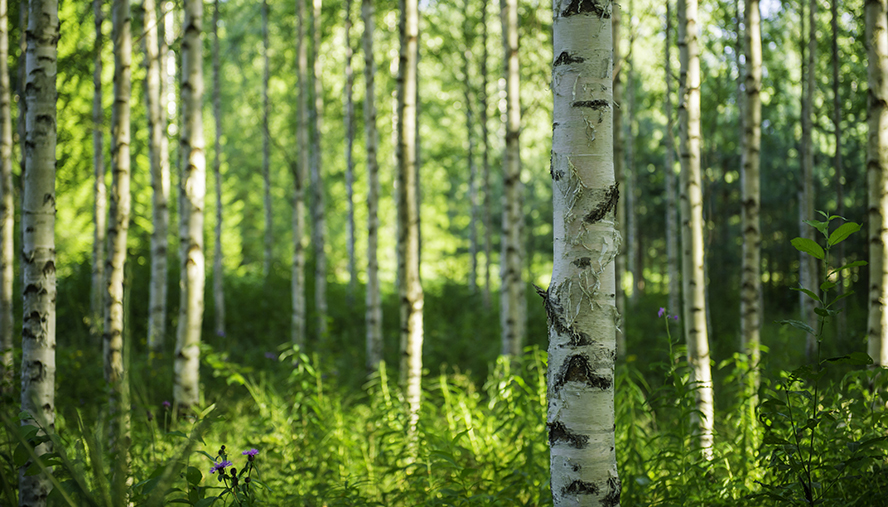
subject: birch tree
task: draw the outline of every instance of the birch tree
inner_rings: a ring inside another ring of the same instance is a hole
[[[270,74],[269,57],[268,24],[268,0],[263,0],[261,5],[262,23],[263,57],[263,83],[262,87],[263,115],[262,125],[263,133],[262,149],[263,149],[262,171],[264,186],[265,231],[264,240],[263,273],[267,278],[271,268],[272,258],[272,249],[274,241],[273,232],[273,215],[271,193],[270,160],[269,103],[268,87]]]
[[[700,446],[707,458],[711,458],[713,439],[714,409],[706,312],[701,177],[700,160],[700,68],[697,23],[698,0],[678,0],[679,29],[678,44],[680,51],[680,96],[679,109],[680,129],[681,189],[681,210],[683,319],[685,327],[688,360],[691,367],[691,381],[696,386],[697,410],[695,417]]]
[[[745,351],[749,356],[751,364],[756,368],[760,360],[760,330],[762,318],[761,258],[760,179],[761,112],[762,64],[761,31],[759,0],[746,0],[744,12],[745,30],[744,34],[745,64],[745,90],[746,98],[743,110],[744,139],[741,166],[741,191],[742,195],[741,228],[743,232],[741,298],[741,334]],[[759,377],[754,373],[753,384],[757,390]]]
[[[304,176],[309,164],[308,135],[309,112],[308,99],[308,66],[307,47],[305,39],[305,0],[297,0],[297,63],[299,88],[298,95],[298,110],[297,143],[299,150],[298,160],[293,172],[294,185],[292,231],[294,248],[291,279],[292,305],[291,328],[292,342],[301,348],[305,346],[306,332],[305,274],[304,276],[305,258],[303,239],[305,227],[305,213]]]
[[[470,76],[470,62],[473,52],[473,27],[469,13],[470,4],[469,0],[465,0],[463,6],[464,11],[463,25],[462,29],[463,33],[462,64],[464,87],[464,98],[466,106],[466,117],[467,147],[466,158],[469,171],[469,196],[470,208],[469,241],[470,264],[469,269],[469,289],[472,294],[477,293],[478,248],[477,227],[479,210],[478,201],[478,178],[474,155],[475,148],[473,95]]]
[[[815,84],[814,76],[815,68],[816,32],[815,22],[816,0],[810,0],[808,12],[808,43],[807,56],[802,40],[802,70],[801,147],[801,176],[798,182],[800,237],[814,240],[814,229],[803,221],[814,219],[814,179],[813,172],[814,160],[812,139],[813,123],[812,119]],[[800,252],[800,285],[819,294],[817,279],[815,258]],[[799,298],[801,313],[801,320],[815,329],[817,317],[814,311],[815,301],[800,291]],[[806,356],[809,361],[814,361],[816,339],[814,335],[806,334]],[[804,17],[804,1],[801,15]],[[804,20],[802,31],[804,35]]]
[[[325,248],[326,234],[324,189],[321,171],[321,141],[323,106],[322,66],[319,57],[321,38],[321,14],[322,0],[312,0],[312,47],[310,57],[313,71],[311,76],[313,104],[310,109],[311,121],[310,177],[312,198],[310,202],[310,209],[312,220],[312,242],[315,265],[315,309],[317,326],[316,335],[319,340],[327,337],[326,266],[327,262]]]
[[[215,0],[213,18],[213,107],[215,127],[214,132],[214,160],[213,164],[216,206],[215,215],[213,281],[215,333],[220,337],[225,337],[225,307],[222,239],[223,211],[221,162],[222,154],[221,91],[220,62],[220,55],[218,29],[220,14],[220,0]],[[266,108],[267,112],[267,51],[266,53]],[[267,143],[268,138],[267,117],[266,113],[265,137]],[[267,26],[265,36],[267,40]]]
[[[9,43],[8,12],[7,0],[0,0],[0,394],[10,393],[12,389],[14,371],[13,308],[13,246],[14,208],[12,168],[13,161],[12,156],[11,86],[8,69]]]
[[[93,78],[94,89],[92,114],[93,128],[94,209],[94,224],[91,284],[90,315],[90,332],[97,342],[101,341],[104,309],[105,275],[105,240],[107,211],[104,156],[104,110],[102,100],[102,72],[103,64],[102,57],[104,41],[102,26],[104,18],[103,11],[103,0],[93,0],[93,6],[95,30],[94,53],[95,51]]]
[[[113,91],[114,99],[111,124],[111,166],[112,180],[107,237],[108,247],[106,266],[106,282],[103,339],[104,365],[104,376],[109,388],[109,408],[112,444],[119,445],[129,438],[129,405],[123,360],[124,348],[124,271],[127,255],[127,240],[131,207],[130,182],[130,147],[131,143],[130,124],[131,75],[132,53],[131,20],[129,0],[114,0],[112,4],[112,37],[114,48],[114,74]],[[129,459],[120,456],[117,464],[125,464]]]
[[[383,349],[382,332],[382,318],[381,293],[377,253],[379,224],[378,207],[380,187],[377,158],[378,147],[377,112],[375,104],[375,84],[374,79],[376,68],[373,52],[373,36],[375,28],[373,0],[362,0],[362,17],[364,28],[362,38],[364,57],[365,96],[364,101],[364,126],[366,139],[368,192],[367,198],[368,214],[367,231],[367,253],[366,324],[367,364],[368,371],[375,371],[382,360]]]
[[[665,149],[666,153],[665,162],[665,179],[666,227],[668,286],[668,309],[675,314],[681,313],[680,300],[681,290],[680,286],[678,240],[679,235],[676,198],[674,130],[672,68],[672,0],[666,0],[665,54],[665,77],[666,91],[665,110],[666,122]]]
[[[181,209],[181,257],[180,306],[175,359],[174,402],[186,412],[199,403],[199,347],[204,306],[205,265],[203,228],[204,224],[205,184],[205,149],[201,107],[203,94],[202,53],[201,41],[203,5],[202,0],[185,0],[181,56],[182,60],[181,83],[182,123],[180,134],[180,151],[182,175],[180,179]]]
[[[420,405],[421,393],[423,327],[423,306],[424,296],[419,274],[419,241],[416,174],[416,79],[418,47],[418,0],[400,0],[400,50],[397,83],[397,140],[396,153],[398,166],[397,179],[398,247],[399,294],[400,298],[401,382],[405,390],[410,414],[409,427],[411,432],[415,431]]]
[[[347,292],[349,300],[353,300],[356,289],[357,277],[357,271],[355,255],[355,227],[354,204],[354,162],[353,157],[355,133],[355,117],[353,95],[353,88],[354,80],[352,64],[353,52],[351,41],[352,20],[351,16],[352,8],[352,0],[346,0],[345,9],[345,43],[346,47],[345,84],[345,118],[346,140],[346,179],[347,201],[347,243],[349,282]]]
[[[553,0],[554,55],[552,88],[554,92],[551,176],[553,181],[554,253],[552,280],[547,291],[538,290],[545,302],[549,325],[548,398],[547,424],[550,447],[551,487],[555,506],[618,506],[621,488],[616,466],[614,426],[614,359],[616,351],[615,258],[622,242],[614,221],[619,192],[614,173],[614,128],[612,19],[613,2],[578,2],[571,0]]]
[[[145,91],[149,141],[149,158],[151,177],[152,197],[151,276],[149,294],[148,345],[152,355],[163,348],[166,331],[166,303],[168,290],[167,275],[168,266],[167,262],[169,219],[169,204],[170,182],[168,144],[166,134],[166,112],[163,103],[163,87],[161,41],[158,32],[157,6],[154,0],[144,0],[144,17],[145,33],[142,40],[146,68]]]
[[[21,408],[31,419],[23,420],[22,425],[34,425],[36,420],[42,427],[53,428],[55,420],[55,403],[56,293],[55,245],[54,230],[56,211],[55,177],[57,132],[56,113],[57,45],[59,34],[58,4],[56,0],[31,0],[29,3],[24,98],[26,102],[22,210],[23,327],[22,331]],[[25,471],[31,465],[30,460],[19,470],[19,506],[43,507],[51,488],[50,478],[44,473],[26,476]],[[52,443],[48,440],[35,448],[35,454],[41,455],[52,451]]]
[[[505,57],[506,107],[506,125],[503,178],[503,228],[501,262],[502,283],[501,296],[502,355],[517,357],[523,349],[525,315],[524,287],[522,277],[523,187],[520,175],[521,169],[519,137],[521,129],[518,45],[518,0],[504,0],[501,4],[503,9],[502,16]]]
[[[888,215],[888,179],[885,174],[888,169],[888,88],[888,2],[884,0],[867,0],[865,4],[866,33],[868,64],[868,91],[867,95],[868,127],[866,165],[867,169],[870,289],[868,315],[868,353],[876,365],[888,366],[888,305],[888,265],[885,245],[888,245],[888,225],[885,220]]]

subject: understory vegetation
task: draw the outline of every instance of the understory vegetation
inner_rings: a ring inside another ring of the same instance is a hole
[[[133,397],[130,496],[136,505],[406,505],[550,505],[549,458],[545,420],[546,400],[545,313],[539,301],[528,299],[529,345],[517,361],[497,359],[497,313],[458,284],[442,284],[427,291],[428,319],[423,406],[415,436],[410,431],[396,371],[389,366],[368,378],[363,367],[362,305],[341,286],[331,286],[331,334],[326,342],[313,345],[307,354],[293,349],[275,329],[286,329],[287,279],[229,279],[232,319],[227,336],[211,336],[202,351],[203,412],[196,417],[176,417],[170,400],[169,356],[149,358],[139,331],[144,316],[131,304],[130,384]],[[838,340],[831,326],[826,328],[822,357],[836,358],[819,369],[804,368],[802,331],[770,321],[763,328],[763,343],[774,346],[763,354],[761,397],[757,403],[747,380],[752,366],[731,340],[715,339],[716,438],[711,461],[694,446],[695,399],[681,342],[681,322],[660,311],[666,296],[650,294],[638,298],[626,319],[628,353],[616,370],[617,453],[624,505],[805,505],[809,495],[823,505],[882,505],[888,494],[888,412],[888,382],[883,370],[866,369],[852,340]],[[58,416],[52,437],[56,450],[42,461],[54,467],[55,487],[50,505],[111,505],[110,479],[118,462],[107,441],[100,348],[90,342],[87,323],[70,318],[82,312],[62,306],[58,360]],[[34,431],[20,428],[12,412],[4,413],[0,453],[1,503],[15,505],[17,467],[29,458],[28,445],[41,441]],[[78,294],[88,286],[88,267],[60,283],[60,296]],[[397,343],[387,343],[387,364],[396,364]],[[231,463],[224,478],[218,469],[222,454]],[[385,314],[396,315],[396,301],[389,295]],[[128,297],[137,298],[147,287],[133,286]],[[849,321],[861,317],[850,307]],[[713,320],[723,318],[715,304]]]

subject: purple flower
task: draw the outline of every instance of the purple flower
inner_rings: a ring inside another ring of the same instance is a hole
[[[660,307],[658,313],[658,317],[661,318],[666,314],[666,309],[662,307]]]
[[[219,471],[224,474],[224,468],[232,466],[232,462],[227,460],[225,460],[219,463],[215,463],[213,467],[211,468],[210,473],[213,474]]]
[[[164,409],[169,409],[171,406],[170,402],[165,400],[165,401],[162,402],[162,405]]]
[[[269,359],[273,360],[277,360],[277,354],[276,354],[273,352],[266,352],[265,355],[266,358]]]
[[[678,321],[679,317],[676,315],[672,315],[674,316],[670,316],[674,321]]]
[[[242,455],[253,456],[257,455],[259,451],[257,449],[253,448],[252,449],[245,451],[242,452]]]

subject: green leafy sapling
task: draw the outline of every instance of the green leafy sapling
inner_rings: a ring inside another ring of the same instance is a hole
[[[854,293],[850,289],[838,295],[836,277],[841,271],[866,265],[866,261],[858,260],[836,268],[830,268],[830,252],[832,248],[860,230],[860,225],[837,216],[820,212],[825,221],[808,220],[804,222],[819,231],[826,240],[825,247],[810,239],[798,237],[790,241],[796,249],[821,261],[824,275],[819,287],[820,295],[809,287],[800,287],[791,289],[803,293],[817,304],[814,310],[817,316],[816,330],[803,321],[789,319],[780,322],[801,330],[814,337],[816,359],[813,365],[805,365],[784,375],[777,385],[783,396],[772,391],[759,406],[759,417],[766,429],[763,444],[771,449],[768,455],[768,466],[779,480],[779,485],[767,485],[764,495],[776,500],[804,503],[810,505],[823,502],[828,496],[831,488],[840,480],[839,467],[826,467],[821,424],[836,419],[836,410],[822,406],[824,401],[820,383],[828,365],[835,364],[865,365],[873,362],[864,352],[855,352],[845,356],[821,360],[820,351],[827,319],[839,313],[836,303]],[[830,233],[830,223],[840,219],[843,223]]]

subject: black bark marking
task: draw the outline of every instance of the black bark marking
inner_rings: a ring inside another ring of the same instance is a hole
[[[607,483],[609,491],[608,492],[604,499],[602,499],[601,504],[606,507],[614,507],[620,504],[621,488],[621,482],[618,477],[613,477],[608,479]]]
[[[54,275],[56,270],[55,267],[54,262],[51,260],[46,262],[44,266],[42,271],[44,276],[47,276]]]
[[[589,357],[585,354],[576,354],[568,357],[562,364],[558,371],[554,385],[554,391],[560,390],[566,383],[570,381],[583,383],[592,388],[604,390],[609,389],[612,385],[612,379],[595,374],[589,362]]]
[[[607,109],[611,106],[608,101],[601,99],[595,100],[575,101],[571,103],[571,107],[585,107],[597,110]]]
[[[573,264],[582,269],[583,269],[587,268],[591,266],[591,258],[587,257],[583,257],[573,261]]]
[[[562,422],[558,421],[556,422],[547,424],[549,432],[549,440],[550,446],[554,446],[557,442],[565,442],[570,446],[579,449],[585,448],[588,444],[589,436],[574,433],[567,429],[565,425]]]
[[[544,299],[544,304],[549,322],[555,329],[559,333],[568,335],[570,339],[569,345],[574,347],[590,345],[592,342],[588,334],[578,331],[566,323],[562,316],[564,310],[555,296],[535,285],[534,286],[537,292]]]
[[[588,214],[583,219],[588,223],[593,224],[598,222],[605,218],[609,213],[615,211],[619,197],[619,189],[616,183],[615,183],[607,189],[605,191],[604,199]]]
[[[571,1],[567,8],[561,12],[561,16],[564,17],[581,14],[596,14],[602,18],[610,18],[611,14],[607,9],[607,4],[602,5],[598,0],[571,0]]]
[[[585,494],[598,494],[598,487],[593,483],[583,481],[575,480],[562,489],[562,494],[570,494],[574,495]]]
[[[561,65],[582,63],[586,60],[581,57],[571,55],[567,52],[562,52],[556,59],[553,64],[553,66],[557,66]]]

